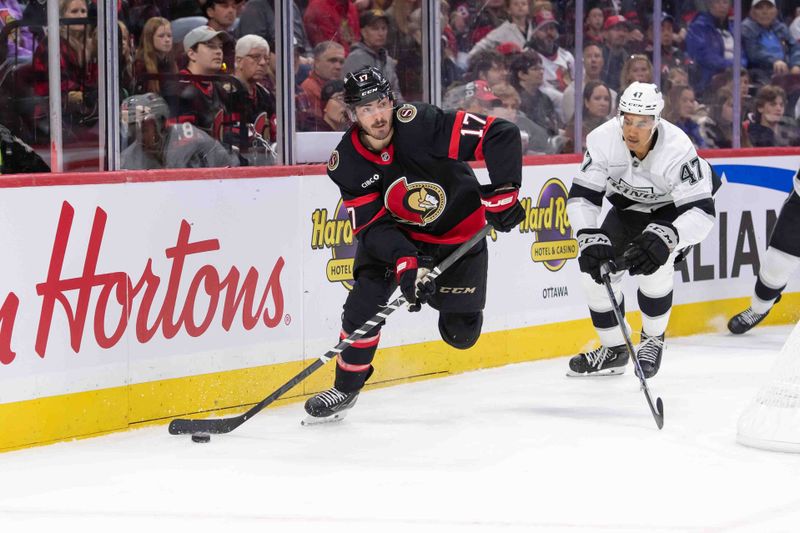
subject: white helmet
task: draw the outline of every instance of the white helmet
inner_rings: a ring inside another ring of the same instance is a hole
[[[637,82],[632,83],[626,88],[619,101],[618,110],[620,114],[627,113],[639,115],[650,115],[654,116],[656,123],[659,121],[661,113],[664,107],[664,101],[660,89],[654,84],[648,83]]]

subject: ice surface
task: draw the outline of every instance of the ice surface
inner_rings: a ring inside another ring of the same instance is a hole
[[[96,438],[0,454],[0,531],[158,531],[363,532],[383,532],[660,531],[798,531],[800,527],[800,456],[749,449],[735,443],[736,418],[755,393],[788,334],[791,327],[760,327],[743,337],[718,334],[670,340],[660,373],[650,384],[665,403],[665,428],[658,432],[632,371],[621,377],[585,379],[565,377],[567,358],[528,363],[365,392],[348,418],[341,423],[301,427],[301,404],[266,410],[229,435],[213,436],[209,444],[193,444],[188,436],[169,436],[165,425]]]

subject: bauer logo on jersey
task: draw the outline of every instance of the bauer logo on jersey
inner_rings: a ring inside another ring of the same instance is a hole
[[[443,187],[430,182],[416,182],[409,184],[405,176],[398,179],[390,185],[385,194],[385,204],[394,217],[400,221],[406,223],[423,226],[436,220],[444,210],[446,203],[446,197]]]
[[[329,171],[333,171],[338,167],[339,161],[339,155],[337,150],[334,150],[331,155],[329,159],[327,167]]]
[[[417,108],[410,104],[405,104],[399,108],[396,114],[398,120],[403,123],[407,123],[412,121],[416,117],[417,113]]]

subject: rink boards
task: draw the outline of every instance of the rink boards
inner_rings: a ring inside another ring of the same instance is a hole
[[[322,166],[251,169],[113,173],[0,179],[3,260],[0,273],[0,450],[110,432],[192,413],[227,413],[261,399],[334,345],[339,335],[341,306],[351,285],[354,246],[346,211]],[[566,215],[566,195],[581,158],[570,156],[526,159],[521,200],[529,215],[517,231],[495,236],[490,243],[489,290],[482,338],[474,348],[460,352],[439,341],[435,312],[396,313],[383,331],[372,386],[573,353],[596,343],[578,277],[577,246]],[[709,151],[707,158],[727,182],[717,195],[718,225],[676,274],[675,303],[669,335],[722,330],[728,317],[746,306],[768,235],[800,162],[800,150]],[[795,280],[767,322],[787,323],[800,317],[798,284]],[[287,402],[331,385],[332,363],[288,393]],[[627,309],[636,310],[635,284],[626,284]],[[485,182],[486,169],[478,167],[475,172]]]

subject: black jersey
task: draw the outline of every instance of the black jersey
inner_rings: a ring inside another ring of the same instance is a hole
[[[339,187],[355,234],[370,253],[392,263],[400,257],[417,254],[413,241],[439,244],[456,244],[465,242],[486,224],[479,183],[467,161],[484,159],[493,185],[521,184],[521,142],[518,127],[506,120],[459,111],[445,112],[432,105],[416,103],[403,105],[395,110],[393,123],[394,131],[391,143],[379,153],[371,151],[360,141],[358,124],[354,124],[345,134],[328,162],[328,175]]]

